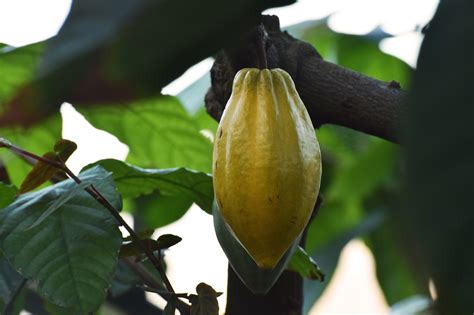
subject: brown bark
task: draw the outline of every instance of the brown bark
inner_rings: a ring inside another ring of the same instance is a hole
[[[316,50],[309,44],[291,37],[288,33],[280,31],[278,18],[274,16],[264,16],[262,21],[266,31],[265,46],[269,68],[281,68],[285,70],[292,76],[299,94],[307,108],[315,127],[319,127],[323,124],[335,124],[380,137],[393,142],[399,142],[398,131],[402,113],[402,103],[405,93],[395,81],[385,82],[374,79],[323,60]],[[256,32],[238,42],[238,46],[219,53],[211,71],[211,77],[212,85],[206,96],[206,108],[210,115],[219,120],[231,92],[233,78],[238,70],[247,67],[257,67],[258,56],[256,56],[259,32]]]

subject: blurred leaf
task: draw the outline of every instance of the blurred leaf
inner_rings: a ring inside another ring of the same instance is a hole
[[[198,126],[193,119],[183,108],[177,99],[172,97],[163,96],[156,98],[120,106],[103,106],[81,111],[90,123],[96,127],[107,131],[115,135],[131,149],[127,159],[131,163],[145,167],[157,167],[161,168],[178,167],[186,167],[210,173],[211,167],[212,144],[200,134]]]
[[[40,155],[51,150],[57,140],[61,138],[61,119],[59,114],[39,124],[28,129],[16,128],[0,129],[0,137],[4,137],[16,145],[29,151]],[[19,157],[4,149],[0,149],[0,156],[6,167],[12,183],[18,187],[19,187],[24,179],[30,171],[32,166]]]
[[[121,161],[109,159],[97,162],[93,165],[99,165],[111,172],[119,191],[124,198],[134,198],[141,195],[149,194],[155,191],[159,191],[160,195],[181,198],[195,202],[204,210],[209,213],[211,213],[213,197],[212,177],[207,174],[182,168],[172,169],[145,169],[134,166]]]
[[[221,293],[216,292],[212,287],[204,283],[199,283],[196,288],[197,296],[191,294],[189,298],[191,302],[191,315],[218,315],[219,311],[219,307],[217,297],[221,295]]]
[[[412,71],[408,65],[399,59],[384,53],[379,48],[379,38],[374,40],[368,36],[360,36],[343,34],[332,31],[326,24],[313,26],[307,30],[302,37],[302,39],[311,43],[318,51],[322,55],[324,59],[335,63],[366,75],[387,82],[393,80],[398,81],[405,90],[410,84],[410,78]]]
[[[37,282],[37,291],[52,302],[61,306],[72,307],[77,311],[83,313],[96,309],[104,299],[106,290],[110,283],[117,263],[118,253],[122,238],[114,217],[85,191],[72,198],[35,228],[28,229],[41,215],[48,206],[63,194],[78,185],[70,179],[36,192],[21,195],[14,203],[0,211],[0,243],[5,255],[22,275]],[[79,175],[85,181],[94,181],[94,185],[115,207],[120,208],[121,202],[111,178],[103,179],[107,174],[101,167],[95,167]]]
[[[274,269],[260,269],[239,241],[229,229],[220,212],[216,203],[214,201],[213,209],[214,226],[217,238],[221,247],[226,255],[232,268],[240,279],[247,287],[251,291],[255,294],[265,294],[270,290],[286,267],[294,252],[298,246],[301,237],[295,240],[291,246],[283,256]]]
[[[19,87],[31,79],[36,69],[44,49],[44,43],[39,43],[17,48],[15,48],[6,46],[0,47],[0,76],[2,84],[0,86],[0,116],[8,100]],[[23,105],[28,106],[28,103]]]
[[[117,297],[127,292],[127,291],[141,282],[141,278],[139,278],[137,274],[132,271],[124,261],[121,258],[118,263],[117,268],[114,275],[111,286],[109,290],[110,294],[114,297]]]
[[[0,209],[3,208],[11,203],[15,199],[17,191],[16,187],[12,185],[8,185],[1,182],[0,183]]]
[[[360,134],[350,141],[341,141],[344,134],[340,134],[340,128],[325,129],[324,136],[320,139],[323,150],[323,162],[324,168],[321,192],[324,197],[324,203],[317,216],[309,225],[307,233],[306,250],[312,252],[325,246],[345,231],[358,225],[364,218],[366,214],[364,205],[369,198],[383,186],[391,184],[393,176],[396,153],[395,146],[385,141],[372,137]],[[327,160],[328,154],[334,153],[336,160]],[[354,144],[363,143],[360,147]]]
[[[145,225],[151,228],[158,228],[169,224],[181,218],[188,210],[192,206],[193,202],[190,198],[179,196],[165,196],[157,194],[153,194],[141,197],[136,200],[136,213],[140,213],[143,217]]]
[[[355,227],[342,233],[330,243],[324,247],[314,252],[310,252],[311,256],[316,260],[321,268],[325,273],[325,282],[322,283],[308,280],[304,282],[304,297],[303,314],[307,314],[313,305],[319,298],[322,294],[324,290],[329,283],[337,265],[340,253],[346,244],[353,239],[363,236],[377,228],[384,221],[385,217],[384,213],[381,211],[376,211],[367,216],[362,222]]]
[[[413,88],[406,104],[406,131],[405,135],[407,170],[406,185],[406,206],[400,214],[401,220],[400,232],[406,241],[405,247],[413,256],[414,267],[418,267],[416,272],[432,278],[438,294],[436,303],[441,314],[470,314],[474,309],[474,235],[473,186],[474,170],[474,96],[471,83],[474,76],[474,24],[471,17],[474,13],[474,2],[466,0],[461,1],[440,1],[439,7],[428,29],[420,51],[418,66],[413,82]]]
[[[314,280],[318,280],[322,282],[324,281],[324,274],[319,268],[316,262],[308,255],[304,249],[298,246],[296,251],[293,254],[289,262],[287,269],[297,272],[304,278]]]
[[[134,1],[117,0],[89,1],[73,1],[70,13],[58,35],[51,39],[44,56],[37,79],[24,88],[10,104],[8,113],[0,118],[0,125],[11,124],[30,124],[57,110],[62,102],[80,103],[119,102],[156,95],[163,86],[183,73],[188,67],[213,54],[218,50],[231,44],[239,37],[253,26],[259,23],[260,13],[266,8],[290,4],[295,0],[269,0],[263,1],[247,0],[232,2],[224,2],[216,0],[205,0],[197,2],[169,0],[165,1],[138,0]]]
[[[6,305],[11,301],[17,291],[23,284],[24,279],[11,265],[6,259],[0,250],[0,310],[2,314],[4,314]]]
[[[397,236],[398,228],[399,223],[395,219],[397,209],[391,209],[387,218],[382,225],[367,236],[369,246],[375,259],[377,279],[387,301],[390,305],[419,293],[421,288],[417,285],[415,276],[410,268],[401,240]]]

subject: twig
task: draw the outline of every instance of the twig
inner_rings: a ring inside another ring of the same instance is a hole
[[[145,254],[159,273],[168,291],[174,293],[174,290],[167,276],[163,266],[160,260],[156,258],[152,251],[145,247],[134,231],[120,215],[118,210],[92,185],[85,188],[85,191],[106,208],[129,233],[133,241]],[[79,185],[83,182],[61,161],[59,162],[48,159],[27,151],[8,142],[0,138],[0,147],[5,147],[16,153],[32,158],[57,168],[65,173]]]
[[[152,274],[139,263],[134,260],[135,259],[129,258],[124,258],[125,263],[141,278],[144,284],[151,288],[156,289],[155,293],[159,294],[161,297],[167,301],[169,301],[174,298],[174,294],[169,292],[164,291],[166,290],[155,278]],[[190,306],[181,300],[175,297],[176,306],[181,314],[185,315],[190,314]]]

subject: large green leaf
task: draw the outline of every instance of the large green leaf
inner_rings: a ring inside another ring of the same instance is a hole
[[[261,12],[266,8],[290,4],[295,0],[245,0],[230,2],[215,0],[192,1],[176,0],[153,1],[145,0],[104,0],[100,1],[84,0],[73,2],[69,16],[57,36],[50,41],[37,79],[24,89],[20,95],[11,103],[9,114],[0,118],[0,125],[26,122],[40,119],[46,115],[57,110],[63,101],[75,103],[92,103],[130,100],[139,97],[149,97],[158,93],[164,85],[180,75],[190,66],[211,55],[221,48],[232,44],[235,40],[259,22]]]
[[[103,129],[113,134],[130,147],[128,162],[145,167],[157,167],[161,168],[176,167],[187,167],[201,171],[210,172],[211,168],[211,161],[212,143],[199,133],[199,128],[192,118],[184,109],[175,97],[164,96],[121,106],[98,106],[93,109],[81,110],[81,112],[95,127]]]
[[[419,267],[416,272],[432,278],[438,293],[437,303],[440,314],[468,314],[474,311],[474,216],[473,205],[474,187],[473,183],[474,173],[474,95],[472,89],[472,80],[474,76],[474,24],[472,17],[474,10],[474,2],[467,0],[459,1],[440,1],[438,10],[428,29],[420,51],[417,70],[413,82],[413,88],[406,105],[407,116],[405,137],[407,168],[406,206],[401,213],[402,221],[400,233],[406,237],[405,248],[418,258],[415,262]]]
[[[182,168],[170,169],[143,169],[118,160],[108,159],[96,163],[112,173],[113,178],[120,192],[124,198],[132,198],[157,192],[162,196],[184,199],[195,203],[208,213],[212,213],[213,192],[212,177],[206,173],[198,172]]]
[[[19,48],[8,47],[0,47],[0,76],[1,80],[0,89],[0,115],[2,112],[5,105],[16,89],[31,79],[36,69],[44,49],[44,43],[39,43]]]
[[[84,191],[73,196],[37,226],[30,228],[40,217],[45,209],[59,198],[78,185],[71,180],[67,180],[33,193],[22,194],[13,204],[0,211],[0,243],[5,255],[12,264],[24,277],[37,281],[38,285],[37,289],[44,297],[61,306],[73,307],[78,313],[85,313],[96,309],[104,299],[106,291],[110,284],[117,262],[118,253],[122,240],[121,234],[111,214],[92,197]],[[95,186],[118,210],[122,204],[114,184],[108,173],[98,166],[81,174],[80,179],[93,182]]]

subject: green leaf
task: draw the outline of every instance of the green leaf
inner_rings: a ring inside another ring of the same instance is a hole
[[[299,246],[293,254],[290,260],[288,265],[288,269],[292,271],[297,272],[304,278],[314,280],[318,280],[322,282],[324,281],[324,273],[320,269],[316,262],[308,255],[304,249]]]
[[[15,186],[6,184],[0,182],[0,209],[3,208],[11,203],[15,199],[17,191],[17,189]]]
[[[61,139],[61,132],[62,124],[59,114],[39,124],[27,129],[16,127],[5,129],[0,129],[0,137],[4,137],[16,145],[36,154],[40,155],[51,150],[58,139]],[[4,149],[0,149],[0,157],[5,164],[12,183],[18,187],[19,187],[32,168],[31,164],[25,162],[23,159]]]
[[[157,244],[160,249],[168,249],[168,248],[173,246],[180,242],[182,239],[181,237],[171,234],[162,234],[157,240]]]
[[[197,296],[191,294],[189,298],[191,302],[191,315],[218,315],[219,311],[219,307],[217,297],[221,295],[221,293],[216,292],[212,287],[204,283],[199,283],[196,288]]]
[[[5,255],[16,269],[25,277],[38,283],[37,291],[52,302],[65,307],[73,307],[77,312],[85,313],[96,309],[103,301],[117,264],[118,252],[123,238],[112,215],[92,197],[84,191],[69,200],[36,227],[28,229],[43,213],[45,208],[77,185],[70,179],[49,187],[35,192],[22,195],[8,207],[0,211],[0,243]],[[103,169],[97,166],[80,174],[80,178],[85,181],[93,181],[94,185],[113,206],[119,209],[122,203],[112,180]]]
[[[167,225],[181,218],[186,213],[193,203],[191,198],[179,196],[165,196],[157,194],[153,194],[151,195],[144,196],[135,200],[137,213],[143,216],[145,226],[155,229]]]
[[[233,233],[228,227],[221,214],[215,201],[213,204],[213,215],[215,232],[220,245],[227,257],[231,266],[240,279],[247,287],[251,291],[255,294],[265,294],[270,290],[286,267],[293,253],[298,246],[301,237],[296,239],[278,263],[274,269],[260,269],[239,241],[235,237]]]
[[[38,43],[36,44],[30,45],[18,48],[8,47],[0,47],[0,76],[2,84],[0,86],[0,115],[2,112],[6,103],[16,90],[23,84],[31,79],[36,69],[44,49],[44,43]]]
[[[112,173],[113,178],[120,192],[124,198],[135,198],[141,195],[146,195],[158,191],[161,196],[177,197],[192,201],[198,205],[209,214],[212,210],[213,192],[212,179],[211,175],[182,168],[168,169],[145,169],[137,167],[121,161],[109,159],[100,161],[96,163]]]
[[[97,106],[93,109],[81,111],[90,123],[96,127],[107,131],[115,135],[123,142],[129,146],[130,151],[127,159],[130,163],[144,167],[157,167],[161,168],[178,167],[187,167],[201,171],[210,172],[211,168],[212,143],[200,134],[198,126],[193,119],[184,109],[176,98],[165,96],[121,106]]]
[[[133,99],[153,96],[159,93],[162,87],[180,75],[189,67],[203,59],[230,45],[260,21],[260,14],[266,8],[290,4],[295,0],[258,1],[246,0],[231,2],[224,2],[217,0],[205,0],[197,2],[169,0],[152,2],[144,0],[129,1],[123,0],[104,0],[99,2],[89,1],[77,1],[72,3],[71,11],[57,36],[51,39],[41,65],[38,78],[23,89],[22,93],[10,103],[10,109],[18,115],[0,118],[0,124],[21,123],[27,120],[40,119],[57,110],[65,99],[74,104],[105,102],[121,102]]]
[[[474,214],[473,207],[474,185],[474,123],[474,95],[472,89],[472,81],[474,74],[474,24],[470,18],[474,13],[473,1],[462,1],[440,1],[438,9],[428,29],[420,51],[417,70],[414,76],[412,93],[409,95],[406,106],[406,129],[404,141],[406,145],[406,205],[400,209],[401,223],[400,232],[405,242],[405,248],[411,253],[416,253],[417,260],[413,262],[413,266],[418,274],[426,275],[423,285],[427,285],[427,276],[431,277],[436,288],[438,296],[436,303],[439,314],[471,314],[474,309],[473,293],[474,289]],[[440,56],[446,61],[441,63]]]

